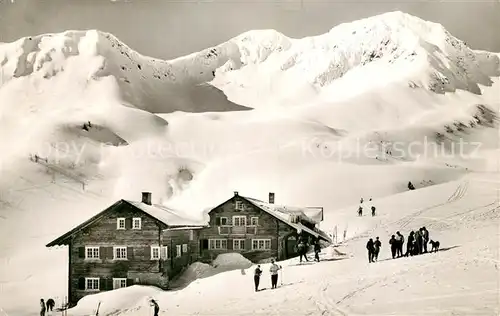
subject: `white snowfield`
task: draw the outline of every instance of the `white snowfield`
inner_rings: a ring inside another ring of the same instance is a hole
[[[277,204],[323,206],[325,211],[324,231],[346,231],[347,241],[339,250],[347,255],[315,264],[296,266],[297,260],[283,262],[283,288],[253,293],[252,270],[246,261],[230,256],[214,269],[197,263],[175,283],[183,289],[165,292],[138,286],[86,297],[68,315],[90,315],[101,300],[100,315],[152,315],[146,298],[156,297],[164,315],[244,315],[248,314],[295,315],[498,315],[498,288],[498,111],[500,107],[500,54],[474,50],[447,32],[442,26],[399,12],[393,12],[337,26],[325,35],[293,40],[274,30],[251,31],[198,53],[167,61],[141,56],[110,34],[94,30],[40,35],[0,44],[0,315],[38,315],[39,298],[53,297],[59,305],[67,286],[67,248],[47,249],[44,245],[119,199],[139,200],[141,191],[152,192],[153,202],[200,217],[204,210],[227,199],[235,191],[264,201],[269,192],[275,192]],[[380,236],[384,245],[380,260],[389,257],[387,241],[398,229],[404,234],[425,225],[442,246],[442,253],[368,264],[365,246],[368,237]],[[377,217],[357,217],[358,200],[373,198]],[[269,287],[268,263],[264,265],[263,287]],[[324,249],[323,259],[333,258],[334,249]],[[408,180],[416,186],[416,191],[407,192]]]

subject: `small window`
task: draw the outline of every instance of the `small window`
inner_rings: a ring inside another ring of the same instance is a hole
[[[226,250],[227,248],[227,240],[225,239],[209,239],[209,249],[214,250]]]
[[[252,239],[252,250],[271,250],[271,240],[269,239]]]
[[[176,257],[181,257],[182,254],[182,250],[181,245],[176,245]]]
[[[117,218],[117,229],[122,230],[126,229],[125,228],[125,218]]]
[[[183,253],[187,253],[188,251],[188,245],[187,244],[183,244],[182,247],[182,251]]]
[[[99,283],[99,278],[85,278],[85,290],[90,291],[99,291],[100,288]]]
[[[251,217],[251,221],[250,226],[258,226],[258,217]]]
[[[161,247],[161,258],[165,260],[169,258],[168,246],[165,246]]]
[[[99,247],[85,247],[85,259],[99,259],[100,257],[99,251]]]
[[[233,226],[246,226],[246,216],[233,216]]]
[[[114,258],[115,260],[119,259],[124,260],[122,259],[127,259],[127,247],[114,247]]]
[[[159,260],[160,258],[160,247],[158,246],[151,246],[151,260]]]
[[[236,201],[235,204],[235,209],[238,210],[244,210],[244,207],[242,201]]]
[[[117,289],[127,287],[127,279],[125,278],[113,278],[113,289]]]
[[[141,228],[141,218],[133,218],[132,224],[133,223],[132,229],[140,230]]]
[[[245,239],[234,239],[233,242],[233,250],[245,250]]]
[[[221,217],[220,220],[220,225],[223,226],[227,226],[228,224],[228,218],[226,217]]]

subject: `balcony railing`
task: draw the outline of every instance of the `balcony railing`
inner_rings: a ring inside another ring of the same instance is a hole
[[[257,232],[257,227],[255,226],[218,226],[218,230],[220,235],[255,235]]]

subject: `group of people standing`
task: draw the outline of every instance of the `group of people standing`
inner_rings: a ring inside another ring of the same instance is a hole
[[[407,244],[407,250],[404,256],[411,256],[426,253],[428,252],[427,247],[429,240],[429,233],[425,226],[415,231],[411,231],[408,237]]]
[[[363,204],[364,200],[362,197],[360,200],[360,204],[358,210],[358,216],[362,216],[363,214],[363,207],[367,204]],[[373,205],[371,197],[369,200],[369,204],[372,204],[368,206],[367,206],[371,211],[371,215],[374,216],[375,216],[376,207]]]
[[[277,288],[278,278],[278,271],[282,269],[282,267],[276,264],[273,258],[271,261],[270,271],[269,269],[271,276],[271,288],[273,289]],[[255,290],[256,292],[260,289],[258,289],[260,282],[260,278],[262,274],[261,265],[258,265],[254,273],[254,282]]]
[[[305,240],[300,237],[299,238],[297,242],[297,252],[299,256],[300,263],[302,263],[302,258],[303,258],[308,262],[307,254],[309,247],[309,245],[306,240]],[[314,260],[318,262],[320,261],[319,256],[320,251],[321,253],[321,246],[319,242],[319,240],[317,240],[313,242],[314,251],[315,255],[315,259]]]
[[[40,316],[45,316],[45,313],[50,311],[51,312],[52,312],[55,305],[55,301],[51,298],[48,299],[46,303],[43,298],[40,301],[40,308],[41,306],[40,312]]]
[[[393,259],[398,258],[405,256],[412,256],[427,253],[427,246],[429,242],[429,233],[425,226],[415,231],[411,231],[408,236],[407,241],[407,248],[405,253],[403,253],[403,248],[405,240],[403,235],[399,231],[394,235],[392,235],[389,241],[392,257]],[[378,236],[374,242],[372,238],[368,240],[366,247],[368,251],[369,262],[371,263],[377,261],[381,246],[381,243]]]

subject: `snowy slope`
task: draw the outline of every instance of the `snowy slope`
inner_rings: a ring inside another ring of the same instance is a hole
[[[346,256],[340,255],[332,249],[322,249],[322,262],[298,264],[297,258],[282,262],[283,270],[280,276],[283,283],[277,290],[269,290],[270,285],[268,264],[263,265],[264,273],[261,288],[268,288],[263,292],[254,293],[252,275],[254,267],[238,269],[195,281],[181,291],[162,292],[154,289],[135,286],[127,289],[86,297],[73,311],[74,315],[89,315],[94,311],[98,301],[102,301],[101,312],[105,315],[143,315],[151,311],[147,300],[154,297],[161,307],[161,314],[194,315],[365,315],[493,315],[499,314],[498,293],[499,288],[498,279],[499,233],[496,225],[500,215],[499,200],[495,191],[499,189],[498,172],[490,175],[474,174],[457,181],[429,189],[403,193],[377,202],[380,211],[376,218],[363,217],[359,220],[351,213],[351,229],[357,229],[356,236],[348,236],[348,240],[338,251],[350,254]],[[441,252],[392,260],[387,242],[391,234],[400,231],[405,235],[424,225],[430,232],[430,238],[441,242]],[[378,263],[368,264],[364,247],[368,238],[379,236],[383,243]]]
[[[0,307],[12,315],[35,315],[39,296],[63,296],[66,289],[67,249],[45,249],[44,244],[121,198],[137,200],[142,190],[152,191],[154,201],[201,216],[203,210],[226,199],[236,190],[247,196],[265,200],[269,191],[276,192],[277,204],[320,205],[325,207],[325,230],[348,228],[348,237],[353,239],[346,250],[354,259],[324,264],[340,264],[339,269],[328,266],[325,279],[307,267],[290,267],[297,282],[310,276],[304,291],[290,285],[281,297],[257,300],[220,286],[211,295],[224,294],[229,299],[201,315],[249,312],[254,304],[263,308],[269,304],[297,298],[288,311],[316,314],[315,301],[336,313],[317,287],[346,269],[350,271],[341,287],[333,284],[327,297],[344,297],[358,284],[356,276],[365,272],[363,241],[355,239],[370,229],[380,229],[379,221],[389,219],[388,230],[400,229],[405,216],[441,202],[451,196],[463,177],[478,177],[497,170],[498,144],[498,111],[500,107],[499,54],[471,50],[441,26],[396,12],[337,26],[325,35],[295,40],[272,30],[250,31],[217,46],[166,62],[139,55],[113,36],[97,31],[74,31],[36,36],[0,45],[0,151],[0,250]],[[145,308],[144,294],[164,295],[161,306],[175,312],[169,294],[179,299],[178,313],[192,314],[190,300],[197,299],[204,289],[242,274],[238,271],[202,279],[182,291],[160,294],[155,289],[137,288],[102,294],[113,298],[117,305],[104,307],[105,311]],[[360,196],[375,198],[381,217],[371,219],[354,217]],[[469,206],[462,200],[443,208],[443,214],[462,214]],[[476,192],[467,196],[470,204],[492,203],[490,195]],[[86,313],[99,298],[90,297],[75,313]],[[248,300],[239,311],[231,304],[241,296]],[[464,253],[474,253],[470,239],[463,239]],[[380,276],[390,278],[395,267],[377,270]],[[455,238],[456,231],[444,227],[442,238]],[[492,227],[480,222],[476,233],[488,233]],[[413,181],[418,191],[406,193],[406,182]],[[322,299],[301,301],[307,291]],[[443,252],[444,259],[442,267],[455,262]],[[485,309],[492,312],[496,305],[489,301]],[[392,312],[400,314],[404,311],[396,304]],[[474,270],[474,277],[490,276]],[[412,295],[415,300],[422,293],[417,289]],[[463,153],[457,149],[465,142]],[[484,190],[493,190],[494,182]],[[430,285],[418,287],[424,292]],[[381,288],[373,287],[374,296]],[[470,228],[458,226],[465,233]],[[466,286],[474,288],[472,280]]]

